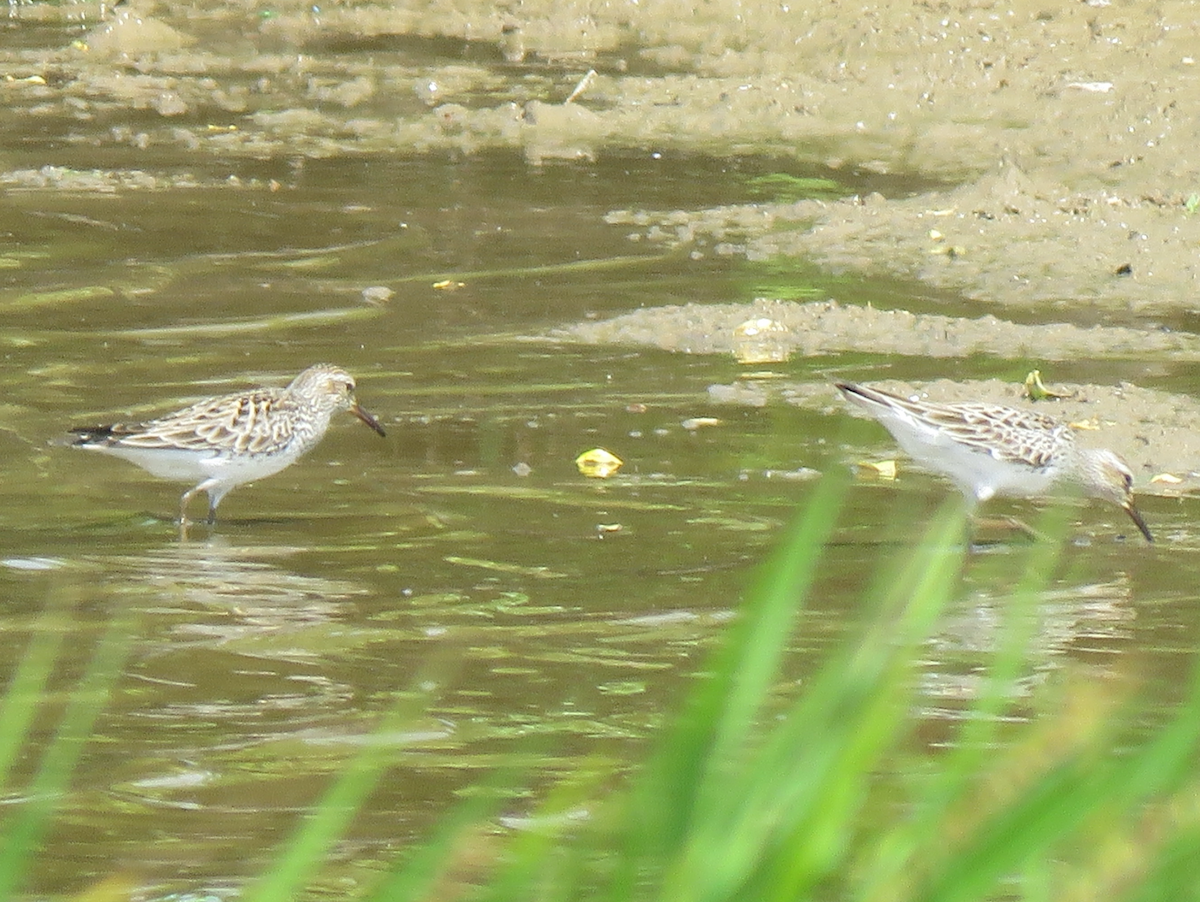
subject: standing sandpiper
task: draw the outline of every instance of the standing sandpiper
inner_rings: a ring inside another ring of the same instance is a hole
[[[378,421],[358,404],[354,397],[355,381],[346,371],[334,366],[322,364],[307,368],[285,388],[263,388],[207,399],[171,414],[147,422],[72,429],[71,445],[129,460],[161,479],[198,483],[181,496],[180,524],[187,524],[186,509],[192,497],[203,490],[209,497],[208,523],[215,523],[215,512],[222,498],[236,486],[271,475],[288,467],[322,440],[334,412],[348,410],[383,437],[386,433]]]
[[[1076,483],[1086,495],[1113,502],[1125,510],[1149,543],[1154,539],[1133,502],[1131,469],[1121,457],[1111,451],[1086,449],[1078,445],[1072,428],[1040,413],[984,403],[937,404],[907,399],[878,389],[850,383],[834,383],[846,398],[868,411],[886,427],[902,448],[914,459],[953,480],[972,505],[998,495],[1030,497],[1046,494],[1056,482]]]

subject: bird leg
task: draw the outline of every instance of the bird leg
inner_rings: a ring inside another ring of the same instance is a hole
[[[217,484],[217,480],[210,478],[204,480],[183,494],[181,498],[180,513],[180,524],[187,524],[186,510],[189,503],[194,496],[203,491],[208,495],[209,505],[207,523],[211,525],[215,524],[215,510],[223,492],[213,492],[213,487]]]
[[[997,529],[1003,531],[1022,533],[1026,538],[1035,541],[1048,541],[1047,536],[1017,517],[1009,516],[1002,517],[972,517],[973,528]]]
[[[189,502],[200,490],[200,485],[194,488],[184,492],[181,497],[179,522],[181,526],[185,526],[188,522],[186,514],[187,507]]]

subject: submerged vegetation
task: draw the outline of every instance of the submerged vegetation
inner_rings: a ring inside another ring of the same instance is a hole
[[[501,803],[534,776],[515,769],[496,773],[444,817],[432,836],[391,863],[377,863],[351,890],[340,882],[338,895],[369,899],[651,899],[708,902],[779,899],[942,900],[1185,899],[1200,896],[1200,764],[1200,669],[1186,675],[1180,702],[1153,727],[1133,726],[1140,700],[1136,679],[1084,680],[1067,673],[1016,708],[1016,688],[1026,674],[1040,593],[1057,565],[1061,545],[1047,541],[1029,547],[989,664],[949,735],[935,746],[921,735],[917,680],[925,648],[959,587],[964,556],[962,511],[948,506],[902,559],[881,568],[865,601],[873,609],[867,625],[800,685],[781,675],[837,516],[843,486],[823,479],[785,543],[761,569],[737,618],[677,717],[619,791],[606,792],[612,777],[599,766],[542,795],[541,808],[519,823],[497,816]],[[106,630],[27,775],[13,763],[33,756],[30,725],[49,708],[46,683],[64,649],[51,622],[33,638],[0,706],[0,776],[7,801],[0,837],[0,899],[16,898],[31,861],[54,852],[44,842],[54,818],[54,801],[67,791],[72,768],[137,631],[119,619]],[[393,751],[387,739],[421,712],[397,709],[349,762],[243,897],[258,902],[318,895],[324,863],[376,785],[392,773]],[[109,881],[87,898],[121,898],[133,887]],[[1065,523],[1056,511],[1042,531],[1061,534]],[[65,617],[62,605],[49,605],[45,618]]]

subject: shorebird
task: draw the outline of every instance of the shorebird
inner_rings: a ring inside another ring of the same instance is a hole
[[[271,475],[291,465],[322,439],[335,412],[346,409],[383,437],[386,432],[376,419],[355,401],[355,379],[341,368],[321,363],[304,370],[285,388],[260,388],[207,399],[165,416],[140,423],[123,423],[72,429],[71,446],[129,460],[161,479],[197,483],[180,497],[180,524],[186,525],[187,504],[198,492],[206,492],[209,500],[208,521],[212,525],[220,500],[236,486]]]
[[[1076,483],[1084,494],[1115,503],[1126,511],[1148,542],[1154,539],[1134,503],[1132,489],[1133,475],[1126,461],[1110,450],[1081,448],[1071,427],[1041,413],[985,403],[938,404],[908,399],[861,384],[834,383],[846,398],[866,410],[886,427],[906,453],[922,464],[952,479],[972,506],[998,495],[1033,497],[1047,494],[1059,482]]]

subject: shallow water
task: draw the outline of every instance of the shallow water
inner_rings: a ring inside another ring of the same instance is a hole
[[[417,714],[395,742],[398,762],[356,825],[331,873],[349,878],[423,834],[459,793],[499,762],[525,756],[538,773],[529,799],[513,799],[508,814],[527,814],[541,786],[589,761],[628,767],[687,689],[754,571],[811,490],[810,473],[894,452],[884,431],[841,413],[712,405],[705,389],[743,376],[733,359],[556,343],[540,337],[559,324],[661,303],[748,300],[780,271],[713,254],[695,260],[634,241],[602,215],[616,208],[690,209],[753,199],[747,179],[782,165],[768,158],[730,161],[632,152],[591,162],[531,167],[514,155],[255,161],[162,156],[135,164],[154,175],[187,173],[195,186],[76,184],[10,190],[0,214],[4,352],[0,482],[0,672],[10,674],[32,634],[61,631],[72,654],[54,678],[53,709],[111,617],[128,614],[137,636],[114,696],[101,716],[52,839],[54,854],[36,862],[31,887],[41,895],[74,892],[118,872],[156,898],[174,892],[226,895],[257,871],[384,712],[407,700]],[[67,426],[160,413],[201,396],[288,378],[319,359],[340,363],[359,377],[359,399],[390,431],[385,441],[345,416],[306,461],[225,499],[217,528],[197,527],[181,542],[171,522],[181,488],[154,480],[133,466],[51,445]],[[1162,541],[1147,549],[1118,511],[1090,505],[1042,601],[1028,688],[1067,666],[1103,676],[1135,666],[1165,705],[1200,624],[1191,601],[1197,560],[1185,502],[1152,499],[1146,514]],[[852,487],[786,670],[798,682],[832,644],[867,616],[860,599],[880,565],[900,553],[948,490],[938,480],[913,474],[895,483],[861,481]],[[969,699],[1025,546],[1005,535],[971,555],[960,598],[932,646],[921,686],[929,742],[935,746]],[[87,153],[30,135],[20,148],[25,161],[80,167]],[[579,476],[575,455],[600,445],[626,460],[618,477],[602,481]],[[829,368],[863,363],[849,355],[776,365],[789,379],[823,381]],[[897,287],[837,278],[840,296],[907,304]],[[834,278],[797,271],[790,288],[821,297]],[[720,423],[687,430],[692,417],[716,417]],[[116,154],[91,165],[129,168]]]

